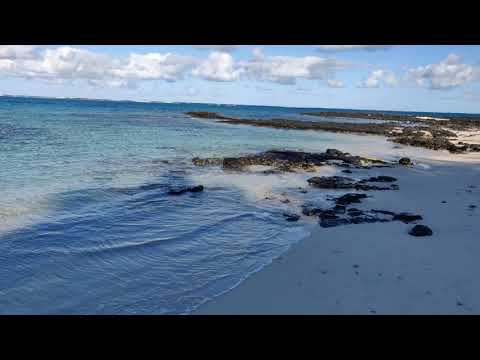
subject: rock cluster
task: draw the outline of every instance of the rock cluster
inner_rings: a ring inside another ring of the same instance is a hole
[[[207,158],[203,159],[197,158],[192,159],[193,164],[197,166],[221,166],[226,170],[244,171],[248,166],[258,165],[267,166],[274,168],[263,173],[268,174],[283,172],[291,172],[299,170],[304,171],[314,171],[316,167],[334,163],[339,166],[360,168],[380,166],[388,166],[389,164],[383,161],[374,159],[370,159],[345,153],[335,149],[329,149],[323,153],[313,153],[296,151],[280,150],[272,150],[257,154],[237,157],[215,158]]]
[[[307,180],[310,185],[317,188],[328,189],[351,189],[367,191],[374,190],[378,191],[383,190],[398,190],[398,186],[392,187],[381,187],[374,185],[366,184],[369,182],[387,182],[396,181],[396,179],[388,177],[371,178],[358,181],[351,178],[339,176],[333,176],[329,177],[313,177]]]
[[[425,118],[421,119],[414,116],[397,115],[376,113],[338,113],[334,112],[316,113],[309,113],[308,115],[339,118],[343,117],[390,121],[383,123],[351,123],[316,121],[318,122],[286,119],[237,119],[210,112],[188,112],[187,115],[197,118],[212,119],[223,123],[249,125],[261,127],[302,130],[316,130],[341,133],[358,133],[380,135],[386,136],[393,142],[401,144],[414,146],[437,150],[447,150],[453,153],[474,152],[480,151],[480,144],[456,143],[450,141],[457,136],[452,130],[468,130],[480,128],[480,119],[462,118],[450,118],[440,122],[438,120]],[[408,123],[401,126],[402,122]]]

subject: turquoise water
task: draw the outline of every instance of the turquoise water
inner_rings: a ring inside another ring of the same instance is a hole
[[[265,118],[270,117],[310,118],[299,115],[304,109],[186,104],[160,104],[0,97],[0,314],[180,314],[187,313],[209,299],[226,291],[285,251],[290,245],[305,236],[312,225],[303,220],[298,223],[286,223],[282,212],[295,210],[304,200],[297,188],[304,185],[308,174],[268,176],[257,173],[243,175],[225,173],[219,169],[203,169],[192,167],[192,157],[225,156],[281,148],[321,151],[331,147],[353,149],[365,146],[366,140],[319,132],[303,132],[221,124],[190,118],[183,114],[187,111],[214,111],[232,116]],[[206,187],[204,193],[167,196],[169,188],[202,183]],[[277,201],[268,202],[263,199],[272,194],[279,197],[284,193],[299,201],[288,205]],[[384,140],[378,140],[378,146],[384,146]]]

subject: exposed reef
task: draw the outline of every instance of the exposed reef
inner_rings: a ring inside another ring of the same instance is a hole
[[[186,114],[194,118],[209,119],[222,123],[283,129],[302,130],[314,130],[338,133],[350,133],[376,135],[384,136],[394,143],[437,150],[447,150],[453,153],[480,152],[480,144],[471,144],[458,141],[456,131],[475,130],[480,130],[480,119],[472,118],[456,118],[436,119],[432,118],[374,113],[340,113],[336,112],[320,113],[309,113],[307,114],[321,117],[338,118],[346,117],[351,118],[389,121],[384,123],[350,123],[319,121],[308,121],[285,119],[241,119],[224,116],[213,112],[187,112]]]

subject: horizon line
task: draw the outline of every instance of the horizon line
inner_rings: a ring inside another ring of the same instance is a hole
[[[313,107],[284,106],[268,105],[237,104],[227,103],[188,102],[186,101],[159,101],[153,100],[149,101],[143,100],[131,100],[127,99],[119,100],[115,99],[99,98],[64,97],[55,97],[31,95],[0,94],[0,98],[4,97],[23,98],[43,99],[50,100],[65,100],[88,101],[122,102],[128,102],[148,104],[193,104],[204,105],[227,106],[240,106],[265,107],[295,109],[311,109],[334,110],[372,111],[377,112],[396,112],[436,114],[455,114],[476,115],[480,115],[480,113],[460,112],[449,112],[427,111],[398,110],[376,109],[365,109],[343,108]]]

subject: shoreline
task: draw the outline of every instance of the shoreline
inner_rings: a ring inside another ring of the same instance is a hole
[[[324,229],[318,227],[307,237],[292,245],[288,251],[229,291],[201,305],[191,315],[220,314],[463,314],[480,313],[480,285],[476,285],[475,280],[480,274],[480,266],[476,260],[480,250],[480,244],[474,239],[479,227],[478,222],[480,202],[480,167],[459,160],[443,161],[421,159],[428,167],[380,169],[382,174],[398,178],[401,191],[376,192],[372,198],[357,206],[360,209],[373,207],[397,211],[409,211],[424,215],[424,220],[418,223],[430,226],[434,232],[433,236],[418,238],[408,235],[408,230],[413,226],[398,222],[350,225]],[[471,160],[480,163],[480,155]],[[457,182],[451,181],[454,176]]]
[[[333,133],[377,135],[385,137],[389,141],[393,143],[435,150],[447,150],[451,153],[460,154],[475,152],[480,152],[480,143],[464,142],[465,136],[469,134],[480,137],[480,120],[476,119],[468,120],[464,118],[450,118],[439,121],[432,118],[427,118],[396,116],[388,116],[359,113],[354,119],[363,119],[367,118],[373,121],[386,121],[382,123],[362,123],[334,121],[309,121],[278,118],[266,119],[243,119],[226,116],[213,112],[202,112],[195,111],[184,113],[192,118],[210,120],[220,123],[234,125],[244,125],[278,129],[308,131],[320,131]],[[328,117],[340,119],[341,113],[329,113]],[[311,113],[307,114],[302,115],[325,116]]]

